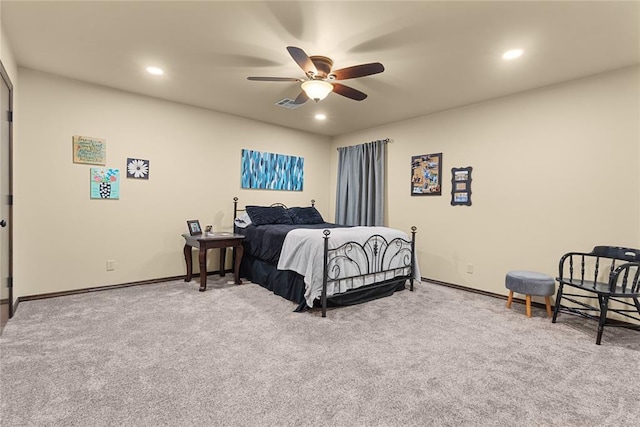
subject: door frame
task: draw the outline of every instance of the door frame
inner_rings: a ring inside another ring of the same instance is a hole
[[[9,101],[8,110],[11,115],[9,120],[8,139],[8,195],[9,199],[7,205],[9,206],[7,218],[8,226],[6,231],[8,234],[8,245],[9,249],[8,258],[8,272],[7,270],[8,283],[0,283],[0,286],[8,286],[9,310],[9,318],[13,317],[14,313],[13,272],[13,91],[14,93],[13,85],[5,68],[0,59],[0,76],[9,90]]]

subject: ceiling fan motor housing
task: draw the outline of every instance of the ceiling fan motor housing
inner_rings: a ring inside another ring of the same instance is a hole
[[[324,56],[311,56],[309,57],[315,66],[317,70],[317,74],[313,74],[313,72],[307,72],[308,74],[310,73],[312,78],[317,79],[324,79],[328,78],[331,71],[333,65],[333,61],[329,58]]]

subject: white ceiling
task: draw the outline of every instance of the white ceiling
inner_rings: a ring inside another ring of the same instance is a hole
[[[294,1],[286,2],[90,1],[78,2],[1,0],[0,9],[3,26],[19,66],[319,134],[339,135],[640,63],[640,1],[570,2],[513,2]],[[309,55],[323,55],[334,59],[334,69],[378,61],[387,69],[381,74],[341,82],[370,95],[360,103],[335,94],[318,103],[310,101],[295,111],[273,105],[284,97],[295,98],[300,90],[298,82],[248,82],[247,76],[305,77],[285,48],[290,45],[300,47]],[[502,52],[517,47],[525,50],[520,59],[508,62],[501,59]],[[144,71],[147,65],[161,66],[166,75],[155,78]],[[319,111],[328,115],[325,122],[314,121],[313,115]]]

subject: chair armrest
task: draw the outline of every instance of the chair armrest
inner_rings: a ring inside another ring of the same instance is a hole
[[[609,279],[609,289],[611,293],[616,292],[618,287],[625,293],[640,294],[640,262],[630,262],[618,266],[615,270],[611,271]]]

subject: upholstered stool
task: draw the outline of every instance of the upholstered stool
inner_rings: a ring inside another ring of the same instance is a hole
[[[531,317],[531,297],[532,295],[545,297],[546,308],[548,316],[552,316],[550,301],[549,297],[555,293],[555,279],[549,276],[541,273],[526,271],[511,271],[506,274],[505,282],[506,288],[510,290],[507,302],[505,307],[510,308],[513,300],[513,293],[515,292],[526,295],[526,313],[527,317]]]

